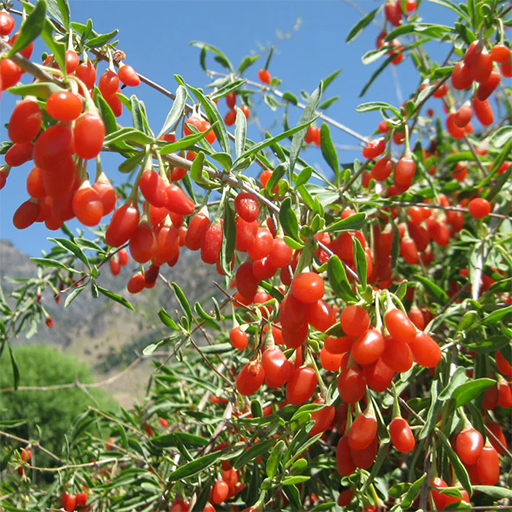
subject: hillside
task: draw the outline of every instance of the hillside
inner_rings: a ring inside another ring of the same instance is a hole
[[[86,292],[81,293],[66,310],[55,303],[52,294],[48,293],[43,297],[45,306],[54,320],[55,327],[51,329],[42,324],[36,334],[28,340],[22,336],[14,343],[38,343],[59,346],[65,352],[75,354],[92,366],[97,380],[104,380],[120,372],[136,358],[136,353],[168,334],[168,330],[161,323],[157,315],[159,308],[164,307],[169,312],[176,310],[178,305],[173,293],[164,282],[159,281],[155,287],[131,297],[126,290],[126,284],[137,265],[132,262],[117,276],[113,276],[106,265],[98,280],[101,286],[127,297],[136,309],[136,314],[102,296],[96,299]],[[178,283],[192,304],[198,300],[210,308],[212,295],[221,298],[212,281],[222,282],[214,268],[200,264],[199,254],[184,251],[174,269],[167,266],[163,269],[164,278]],[[0,239],[0,278],[4,292],[7,297],[16,285],[6,278],[25,278],[35,276],[36,266],[27,255],[16,248],[10,241]],[[108,387],[124,405],[130,405],[142,391],[151,367],[150,361],[145,361]]]

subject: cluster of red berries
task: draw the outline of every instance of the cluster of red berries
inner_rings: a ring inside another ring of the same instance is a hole
[[[61,502],[60,506],[67,512],[72,512],[78,509],[83,508],[87,506],[87,498],[88,500],[87,492],[85,491],[74,494],[70,494],[66,491],[63,492],[61,496]]]
[[[225,96],[226,104],[229,110],[225,115],[224,121],[227,126],[231,126],[235,124],[236,118],[236,112],[235,108],[237,101],[237,94],[235,90]],[[244,104],[239,107],[244,114],[247,120],[250,118],[250,110],[248,106]]]
[[[113,187],[99,165],[95,182],[91,185],[83,162],[98,157],[103,145],[105,134],[104,123],[91,98],[96,79],[96,70],[90,59],[81,63],[74,49],[66,52],[66,65],[72,89],[52,93],[46,100],[44,111],[36,99],[29,96],[17,103],[8,122],[8,134],[12,144],[5,156],[5,163],[0,172],[0,189],[4,186],[11,168],[33,160],[35,165],[27,177],[27,190],[30,198],[18,208],[13,217],[13,224],[19,229],[25,229],[35,222],[44,222],[48,229],[55,230],[60,228],[64,222],[76,217],[85,226],[96,226],[103,217],[111,213],[115,205],[116,197]],[[117,74],[109,68],[99,79],[99,88],[105,99],[110,103],[116,115],[121,115],[122,105],[118,95],[120,83],[133,86],[140,84],[140,79],[131,66],[121,63]],[[43,111],[54,121],[43,130]],[[2,80],[5,87],[10,87],[18,82],[19,77],[14,82]],[[3,18],[10,15],[2,11]],[[48,56],[48,64],[54,58]],[[121,108],[115,108],[117,101]],[[2,64],[10,59],[2,59]]]

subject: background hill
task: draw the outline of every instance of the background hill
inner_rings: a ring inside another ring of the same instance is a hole
[[[137,314],[132,313],[124,307],[101,296],[95,300],[87,291],[82,292],[65,311],[62,304],[58,306],[50,293],[44,296],[44,303],[56,326],[51,329],[42,324],[36,334],[28,340],[22,336],[13,343],[33,343],[57,346],[65,353],[76,355],[80,360],[91,365],[96,381],[104,380],[120,372],[136,359],[138,353],[151,343],[159,340],[170,333],[160,321],[157,314],[161,306],[171,313],[179,307],[172,291],[160,280],[154,288],[132,296],[126,290],[126,283],[138,266],[132,261],[127,267],[123,267],[119,276],[113,276],[107,266],[103,267],[98,282],[104,287],[126,297],[135,307]],[[222,300],[221,294],[214,285],[212,281],[223,282],[214,268],[203,264],[198,253],[183,251],[175,268],[165,267],[162,272],[166,279],[177,282],[192,304],[198,300],[208,308],[212,307],[211,296]],[[17,285],[6,278],[28,278],[35,275],[36,266],[27,255],[15,247],[10,241],[0,239],[0,279],[6,298]],[[125,406],[131,405],[142,393],[152,365],[150,360],[146,360],[106,388]]]

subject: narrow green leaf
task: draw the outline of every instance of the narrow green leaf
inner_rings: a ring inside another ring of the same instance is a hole
[[[87,286],[79,286],[81,287],[76,288],[67,296],[64,304],[64,308],[67,308],[71,303],[86,287]]]
[[[91,267],[89,260],[79,246],[69,240],[62,238],[49,238],[48,240],[55,243],[73,254],[79,259],[87,266],[90,271]]]
[[[235,470],[238,470],[244,466],[257,457],[262,455],[268,451],[274,444],[276,442],[275,439],[266,439],[252,445],[249,450],[245,451],[234,461],[232,465]]]
[[[299,227],[297,218],[295,213],[292,208],[291,198],[287,197],[282,203],[279,213],[279,219],[282,226],[288,236],[297,241],[301,242],[299,234]]]
[[[172,106],[160,131],[157,137],[158,139],[165,133],[173,129],[179,121],[183,115],[186,103],[187,97],[187,92],[185,87],[179,85],[176,91],[175,95],[175,99]]]
[[[362,286],[366,288],[367,282],[367,262],[365,253],[361,243],[355,235],[352,239],[353,243],[353,251],[354,259],[356,270],[361,282]]]
[[[188,86],[192,92],[200,102],[213,128],[222,151],[231,155],[231,146],[229,137],[226,126],[217,106],[211,98],[207,96],[199,89]]]
[[[28,15],[26,19],[22,24],[17,38],[8,54],[9,57],[22,50],[25,48],[41,34],[46,22],[46,13],[47,5],[45,0],[38,0],[33,11]]]
[[[414,278],[422,284],[425,289],[438,303],[443,304],[448,301],[448,296],[445,291],[440,288],[437,284],[421,275],[415,275]]]
[[[223,235],[220,258],[221,267],[225,274],[226,275],[231,275],[232,271],[232,264],[236,241],[236,226],[234,213],[230,204],[227,200],[224,209]]]
[[[436,429],[436,433],[441,440],[444,446],[444,449],[449,458],[452,465],[454,471],[457,477],[463,488],[467,491],[470,496],[472,495],[472,488],[468,473],[466,469],[453,449],[448,439],[444,433],[438,429]]]
[[[252,56],[246,56],[239,65],[237,70],[238,74],[242,74],[245,70],[255,63],[260,57],[260,55],[256,55]]]
[[[381,10],[382,6],[381,6],[367,14],[356,23],[349,32],[346,39],[346,42],[349,43],[356,39],[363,30],[368,26],[369,26],[379,11]]]
[[[175,471],[168,477],[168,481],[173,482],[187,478],[196,474],[211,466],[219,459],[224,455],[224,451],[217,451],[203,456],[196,459],[182,466]]]
[[[455,390],[465,383],[468,379],[466,372],[466,368],[460,366],[451,377],[447,385],[441,392],[438,397],[438,401],[445,401],[451,398]]]
[[[190,304],[182,290],[176,282],[172,282],[172,286],[174,290],[177,299],[183,311],[186,315],[191,322],[193,317]]]
[[[240,108],[237,107],[236,110],[235,135],[235,147],[236,157],[239,158],[244,152],[246,139],[247,127],[247,119],[245,115]]]
[[[481,492],[488,495],[495,499],[499,500],[504,499],[512,499],[512,490],[508,488],[502,487],[483,485],[473,485],[473,490]]]
[[[272,480],[276,474],[277,469],[279,462],[281,454],[283,453],[286,446],[284,440],[279,440],[274,447],[271,452],[266,464],[266,470],[267,476]]]
[[[190,147],[201,140],[206,136],[206,132],[199,132],[197,133],[193,133],[180,139],[175,142],[169,143],[162,147],[159,151],[162,156],[180,151],[181,149],[185,149]]]
[[[335,222],[327,227],[321,232],[329,232],[352,231],[361,229],[363,227],[366,217],[366,213],[357,213],[355,214]]]
[[[176,323],[172,318],[166,311],[163,307],[159,310],[158,315],[163,324],[173,330],[178,331],[180,330],[179,326]]]
[[[209,51],[215,54],[217,62],[218,62],[232,73],[234,73],[234,69],[231,63],[224,53],[214,46],[210,44],[198,41],[193,41],[189,43],[192,46],[194,46],[206,51]],[[206,68],[204,65],[203,68],[206,72]]]
[[[316,110],[322,95],[323,85],[321,81],[319,86],[312,94],[300,118],[299,119],[297,128],[299,128],[292,138],[290,153],[290,171],[293,172],[297,160],[304,141],[305,136],[307,132],[307,127],[314,119],[317,114]]]
[[[141,163],[145,156],[145,152],[142,151],[137,153],[131,157],[125,160],[119,165],[118,169],[120,173],[126,174],[131,172]]]
[[[370,80],[366,83],[361,92],[358,97],[363,97],[369,88],[378,77],[386,68],[391,62],[393,60],[396,58],[396,55],[391,55],[384,61],[378,69],[374,72],[370,78]]]
[[[69,29],[70,21],[70,10],[69,5],[67,0],[47,0],[47,5],[48,13],[57,20],[67,29]]]
[[[10,356],[14,382],[13,381],[13,386],[16,391],[18,388],[20,378],[20,374],[18,365],[11,347],[10,344],[7,344],[9,351]]]
[[[7,92],[24,97],[28,95],[36,97],[42,99],[46,99],[52,94],[56,92],[62,91],[62,88],[55,84],[51,82],[39,82],[31,84],[17,86],[7,89]]]
[[[120,31],[116,29],[111,32],[106,34],[102,34],[90,39],[85,42],[85,46],[88,48],[99,48],[105,45],[111,41]]]
[[[124,298],[118,294],[115,293],[100,286],[96,287],[98,288],[99,292],[114,301],[133,311],[135,311],[134,307],[131,304],[131,303]]]
[[[205,182],[205,178],[203,175],[204,155],[205,154],[201,151],[196,154],[196,156],[192,162],[190,170],[190,176],[194,182],[200,184]]]
[[[299,187],[304,184],[308,182],[313,172],[313,168],[308,166],[304,168],[294,180],[295,187]]]
[[[108,135],[116,131],[117,131],[117,123],[115,115],[112,110],[110,106],[106,101],[98,89],[95,85],[94,90],[94,102],[100,112],[101,117],[103,120],[105,125],[106,135]]]
[[[335,173],[339,170],[339,166],[337,153],[331,138],[330,129],[328,125],[324,121],[321,128],[321,151],[324,158],[328,164]]]
[[[453,391],[452,397],[455,401],[455,405],[457,408],[464,405],[478,397],[482,392],[496,384],[496,381],[488,378],[480,378],[463,384]]]
[[[337,77],[341,72],[342,70],[342,68],[340,68],[329,75],[322,81],[323,83],[323,87],[324,91]]]
[[[327,267],[327,272],[330,284],[335,294],[339,297],[347,301],[355,301],[357,298],[348,280],[343,264],[337,255],[335,255],[330,257]]]

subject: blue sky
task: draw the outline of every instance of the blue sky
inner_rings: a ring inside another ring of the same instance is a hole
[[[276,31],[289,32],[301,18],[300,28],[292,32],[292,37],[278,42],[269,71],[283,80],[280,90],[298,94],[301,89],[312,92],[321,80],[339,67],[344,71],[328,88],[324,97],[341,96],[325,113],[366,136],[375,129],[380,117],[376,113],[357,114],[354,109],[363,101],[379,100],[401,105],[397,95],[397,83],[404,99],[416,87],[418,78],[409,59],[395,68],[395,78],[389,69],[375,82],[363,99],[358,98],[359,93],[379,63],[363,66],[361,56],[375,46],[375,40],[381,29],[373,24],[354,42],[347,46],[345,39],[350,29],[362,15],[356,8],[342,1],[165,1],[81,1],[71,0],[71,20],[84,23],[91,17],[96,32],[105,33],[118,28],[119,48],[126,52],[128,62],[141,73],[171,90],[176,88],[174,73],[181,74],[190,85],[203,86],[209,82],[199,65],[199,50],[188,43],[194,39],[216,45],[229,57],[235,66],[247,55],[259,51],[258,43],[266,45],[277,40]],[[0,193],[0,238],[12,240],[17,247],[33,256],[50,247],[47,237],[56,236],[39,223],[22,232],[12,226],[12,216],[17,207],[27,198],[25,181],[31,165],[11,170],[6,187]],[[151,124],[158,132],[171,105],[170,101],[142,84],[135,92],[146,104]],[[451,23],[453,13],[426,1],[421,6],[421,13],[425,21]],[[4,93],[0,101],[1,139],[8,139],[3,126],[8,120],[16,98]],[[311,164],[327,169],[318,149],[308,149],[306,155]],[[337,144],[354,145],[356,140],[332,128],[333,139]],[[264,127],[271,127],[273,115],[265,105],[261,105],[260,119]],[[121,179],[113,161],[105,160],[105,171],[115,182]],[[379,5],[376,1],[354,0],[358,8],[368,12]],[[259,67],[258,62],[246,73],[246,77],[255,80]],[[355,152],[341,151],[340,162],[354,159]],[[434,46],[430,50],[434,58],[442,59],[445,53]],[[208,62],[213,69],[223,71],[209,56]],[[259,137],[256,127],[252,125],[252,137]],[[222,99],[218,106],[225,112],[225,105]],[[129,118],[123,117],[120,122],[128,124]],[[375,21],[382,23],[382,14]],[[265,55],[259,62],[264,63]]]

